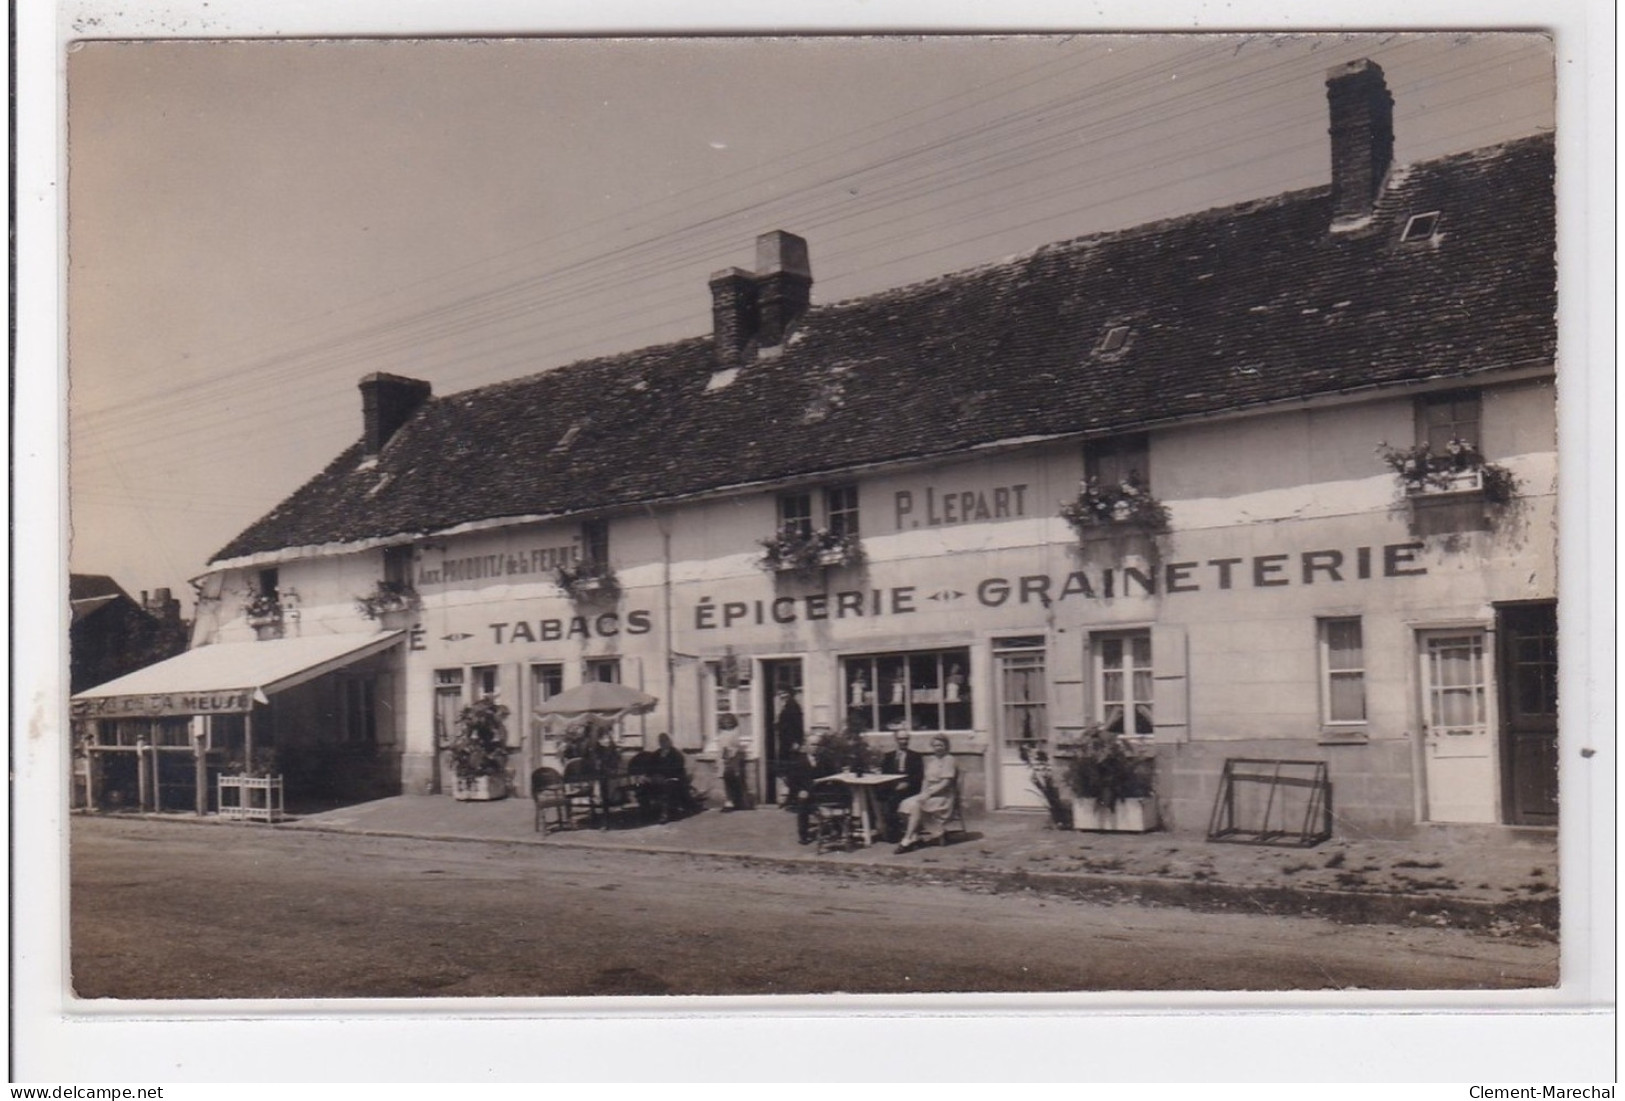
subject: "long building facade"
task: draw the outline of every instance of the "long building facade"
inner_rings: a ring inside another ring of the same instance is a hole
[[[350,635],[356,658],[222,708],[208,738],[276,744],[288,773],[356,795],[449,791],[442,741],[463,705],[488,694],[510,706],[517,784],[554,751],[534,705],[587,679],[622,681],[659,698],[653,713],[622,721],[629,745],[666,732],[706,771],[720,712],[739,715],[754,757],[757,795],[777,798],[775,764],[808,730],[854,724],[886,748],[895,729],[948,734],[973,807],[1042,808],[1029,763],[1100,726],[1156,755],[1156,798],[1171,829],[1206,829],[1228,760],[1315,762],[1329,779],[1334,830],[1400,837],[1427,823],[1557,824],[1553,145],[1546,135],[1411,166],[1392,165],[1392,104],[1379,67],[1366,61],[1328,74],[1332,185],[1050,246],[1027,256],[850,302],[814,305],[810,243],[786,231],[762,235],[754,267],[713,273],[711,334],[439,398],[421,381],[383,374],[361,380],[363,439],[218,554],[203,580],[196,645],[255,647]],[[91,713],[115,723],[122,705],[102,699]]]

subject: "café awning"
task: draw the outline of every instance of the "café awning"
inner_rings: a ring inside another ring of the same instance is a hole
[[[378,653],[400,642],[405,632],[389,631],[363,634],[341,634],[202,646],[72,696],[72,716],[82,719],[105,719],[247,712],[274,693],[299,685]]]

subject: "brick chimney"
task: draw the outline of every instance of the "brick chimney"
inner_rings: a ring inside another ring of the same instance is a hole
[[[726,366],[738,365],[746,346],[755,334],[758,321],[757,286],[753,274],[737,267],[715,272],[710,279],[712,302],[715,355],[718,362]]]
[[[1357,228],[1368,220],[1393,158],[1393,101],[1380,66],[1366,58],[1331,69],[1326,78],[1330,123],[1332,183],[1333,229]]]
[[[769,348],[781,344],[792,326],[808,308],[812,283],[807,243],[804,238],[778,229],[757,238],[757,286],[759,321],[757,334],[759,346]]]
[[[358,385],[362,395],[364,427],[364,452],[367,457],[376,457],[393,435],[407,422],[432,394],[432,386],[427,382],[384,373],[373,373],[362,378]]]

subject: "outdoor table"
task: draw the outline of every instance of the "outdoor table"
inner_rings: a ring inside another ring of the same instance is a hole
[[[903,774],[869,773],[861,775],[846,771],[817,779],[816,783],[836,782],[845,786],[851,794],[853,806],[857,810],[863,845],[867,846],[873,843],[872,823],[881,818],[880,788],[908,778]]]

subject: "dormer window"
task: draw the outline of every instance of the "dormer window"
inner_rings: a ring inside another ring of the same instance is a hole
[[[1402,242],[1416,242],[1430,239],[1435,235],[1441,215],[1439,211],[1435,211],[1414,215],[1409,218],[1402,232],[1401,237]]]

